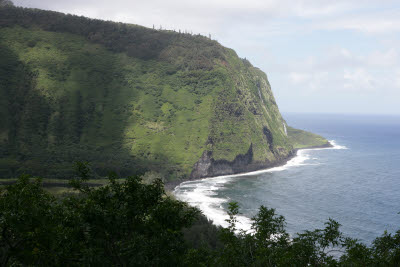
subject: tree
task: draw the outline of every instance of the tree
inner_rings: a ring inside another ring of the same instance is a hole
[[[14,6],[13,2],[10,0],[0,0],[0,7],[3,6]]]
[[[163,184],[159,179],[150,185],[142,184],[140,177],[130,177],[120,183],[114,173],[109,175],[109,185],[99,188],[91,188],[85,183],[90,177],[90,170],[86,164],[78,163],[77,168],[79,176],[72,180],[71,184],[79,193],[71,195],[62,199],[57,199],[42,189],[40,179],[31,182],[28,176],[23,176],[19,178],[16,184],[8,186],[0,193],[0,253],[3,266],[14,264],[47,266],[52,265],[84,265],[107,266],[113,265],[166,266],[174,266],[181,262],[187,248],[183,238],[182,228],[190,226],[199,211],[189,207],[185,203],[177,201],[165,195]]]
[[[297,234],[291,237],[286,231],[286,224],[283,216],[276,215],[275,210],[261,206],[258,213],[253,219],[253,223],[251,232],[238,231],[236,227],[236,217],[239,211],[238,203],[230,203],[228,214],[230,218],[226,221],[230,224],[228,228],[221,229],[220,236],[223,245],[215,251],[207,253],[202,250],[192,251],[187,260],[188,264],[196,262],[195,266],[397,266],[400,262],[400,230],[394,235],[386,233],[374,241],[372,247],[368,247],[357,240],[345,237],[339,230],[340,224],[330,218],[324,228]]]

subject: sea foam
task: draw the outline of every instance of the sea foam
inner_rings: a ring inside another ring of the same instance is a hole
[[[190,205],[199,208],[208,219],[212,220],[215,225],[219,225],[225,227],[229,226],[227,220],[229,217],[223,205],[226,203],[231,201],[231,199],[218,197],[218,191],[226,185],[235,181],[235,178],[245,176],[250,178],[259,174],[283,171],[287,169],[307,165],[315,165],[312,160],[316,160],[318,158],[313,158],[310,162],[310,155],[307,153],[311,150],[340,149],[347,149],[347,147],[339,145],[333,140],[329,140],[333,147],[328,148],[306,149],[298,150],[296,156],[289,160],[285,165],[262,170],[238,174],[228,175],[183,182],[176,187],[173,192],[177,199],[187,202]],[[238,215],[237,218],[238,221],[237,228],[245,231],[251,230],[251,219],[242,215]]]

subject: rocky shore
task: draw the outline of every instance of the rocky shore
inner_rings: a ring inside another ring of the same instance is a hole
[[[233,161],[217,160],[212,159],[212,154],[208,152],[203,153],[202,157],[195,165],[189,180],[183,180],[166,182],[165,185],[166,190],[173,191],[176,186],[183,182],[193,180],[215,177],[224,175],[239,174],[282,166],[297,155],[297,151],[307,149],[329,148],[333,146],[329,141],[326,144],[318,146],[314,146],[296,149],[292,150],[287,157],[281,158],[273,162],[252,162],[253,153],[251,145],[246,154],[237,156]]]

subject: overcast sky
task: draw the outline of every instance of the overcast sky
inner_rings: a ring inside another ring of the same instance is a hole
[[[382,0],[337,0],[333,1],[281,0],[248,0],[244,1],[230,0],[141,0],[14,0],[15,5],[46,9],[110,20],[138,24],[150,27],[154,25],[169,29],[186,30],[206,35],[210,34],[222,44],[235,50],[242,57],[248,58],[253,64],[266,72],[281,111],[286,112],[358,113],[373,114],[400,114],[400,1]]]

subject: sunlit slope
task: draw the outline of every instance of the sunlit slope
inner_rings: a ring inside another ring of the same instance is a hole
[[[110,170],[118,171],[122,176],[153,170],[161,172],[170,180],[192,176],[197,177],[242,171],[273,165],[290,155],[293,147],[284,130],[283,121],[276,104],[266,75],[247,61],[239,58],[236,53],[205,37],[166,31],[157,31],[139,26],[95,20],[46,11],[17,8],[0,8],[0,177],[13,177],[28,169],[35,174],[51,177],[70,177],[72,162],[79,160],[89,161],[97,174],[101,176]],[[223,167],[236,162],[242,169],[227,169]],[[195,164],[202,161],[209,162],[205,165]]]
[[[288,126],[287,130],[289,139],[295,148],[299,149],[303,148],[324,147],[330,147],[331,145],[328,140],[321,136],[313,133],[298,129],[293,128]]]

